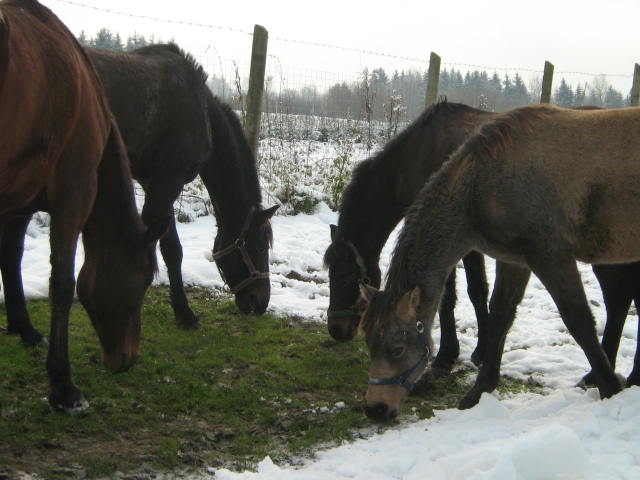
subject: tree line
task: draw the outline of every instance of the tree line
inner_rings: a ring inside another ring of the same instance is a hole
[[[122,39],[121,34],[112,32],[109,28],[103,27],[92,37],[87,36],[86,31],[81,31],[78,40],[81,45],[99,49],[121,51],[129,51],[151,44],[156,43],[156,39],[153,35],[148,38],[144,35],[140,35],[135,32],[127,37],[126,41]]]

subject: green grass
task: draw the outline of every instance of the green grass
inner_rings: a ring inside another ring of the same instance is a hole
[[[202,324],[197,332],[176,329],[166,289],[157,287],[148,292],[143,311],[141,358],[130,372],[114,374],[101,367],[98,340],[82,307],[74,304],[70,321],[70,351],[73,379],[92,406],[87,413],[77,417],[53,412],[47,403],[48,385],[45,369],[46,352],[44,348],[26,349],[15,336],[0,335],[0,477],[4,464],[10,473],[19,470],[42,474],[46,478],[69,478],[80,472],[88,478],[110,477],[115,471],[128,472],[141,468],[176,470],[225,465],[230,468],[246,468],[269,454],[275,461],[285,461],[293,456],[310,454],[319,445],[336,444],[352,439],[359,429],[372,427],[360,408],[367,381],[368,355],[362,339],[343,344],[330,340],[324,326],[270,316],[247,316],[239,314],[233,303],[203,289],[190,289],[190,301]],[[432,408],[453,408],[468,387],[462,374],[436,381],[435,386],[411,398],[405,410],[422,418],[432,415]],[[29,301],[29,309],[36,327],[48,334],[49,307],[46,300]],[[6,325],[4,314],[0,315],[0,325]],[[344,408],[336,408],[336,402],[344,402]],[[522,385],[509,385],[511,391]]]

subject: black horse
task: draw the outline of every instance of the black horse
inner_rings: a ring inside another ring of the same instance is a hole
[[[239,120],[232,110],[213,96],[206,85],[206,74],[192,57],[173,44],[147,46],[129,53],[86,49],[103,81],[110,106],[116,117],[130,157],[132,175],[146,191],[142,217],[146,224],[170,214],[173,219],[173,206],[184,185],[200,175],[212,199],[218,224],[218,230],[214,245],[214,257],[221,274],[235,294],[236,303],[241,311],[261,313],[266,310],[270,296],[268,249],[273,238],[269,220],[277,208],[262,209],[261,194],[254,156],[244,136]],[[27,344],[38,344],[43,336],[32,327],[26,310],[20,269],[24,237],[30,216],[15,218],[7,224],[0,248],[0,267],[5,288],[5,300],[10,333],[19,333]],[[188,304],[181,275],[182,250],[174,219],[168,232],[160,241],[161,252],[167,266],[171,290],[171,301],[178,327],[198,328],[198,320]]]

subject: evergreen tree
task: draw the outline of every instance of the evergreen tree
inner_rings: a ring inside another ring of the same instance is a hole
[[[568,86],[564,78],[562,78],[560,86],[556,89],[555,96],[555,102],[558,106],[565,107],[570,107],[574,106],[575,99],[574,98],[574,94],[570,86]]]
[[[573,106],[581,106],[585,105],[586,95],[585,89],[581,87],[581,86],[578,82],[573,99]]]

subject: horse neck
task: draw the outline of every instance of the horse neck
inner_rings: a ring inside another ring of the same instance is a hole
[[[420,285],[425,295],[438,303],[447,277],[458,261],[472,249],[473,232],[469,214],[473,195],[472,169],[467,166],[462,157],[455,162],[449,162],[436,174],[429,181],[407,213],[405,224],[399,236],[391,261],[386,288],[399,297],[415,286]]]
[[[255,162],[255,157],[248,144],[237,118],[232,117],[234,113],[229,111],[225,114],[212,96],[209,101],[209,108],[212,136],[213,149],[201,167],[199,173],[213,203],[217,220],[220,228],[226,230],[231,234],[239,234],[251,208],[258,208],[261,203],[261,195]]]
[[[103,244],[111,248],[124,247],[140,240],[145,228],[136,207],[135,198],[129,164],[126,154],[123,149],[116,127],[113,125],[98,171],[98,186],[96,196],[92,210],[83,230],[83,239],[88,256],[97,254]]]
[[[367,174],[353,179],[361,184],[353,186],[351,194],[345,194],[341,207],[339,225],[342,236],[353,243],[365,260],[376,262],[389,235],[405,214],[430,176],[440,168],[445,161],[465,139],[471,130],[491,114],[470,107],[444,104],[431,107],[374,157],[368,159]]]

